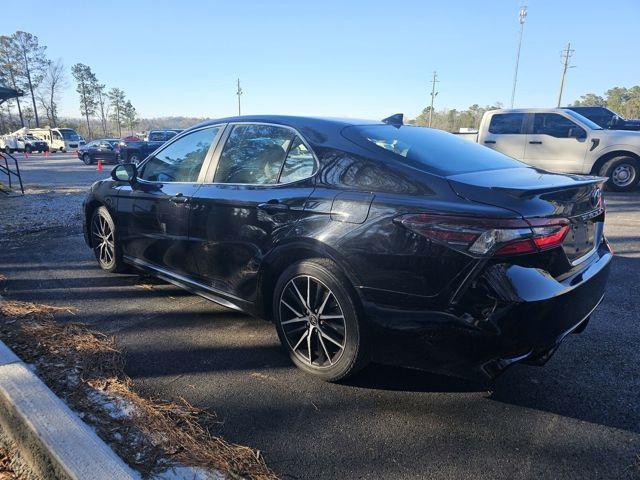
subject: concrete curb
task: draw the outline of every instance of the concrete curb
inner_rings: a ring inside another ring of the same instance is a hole
[[[96,434],[91,428],[87,425],[30,370],[4,343],[0,340],[0,425],[18,446],[23,457],[38,475],[47,479],[82,480],[86,479],[103,480],[140,479],[140,475],[128,467]]]

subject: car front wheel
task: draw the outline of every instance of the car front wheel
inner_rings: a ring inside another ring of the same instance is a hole
[[[85,165],[91,165],[92,163],[92,162],[91,158],[89,154],[85,153],[82,157],[82,160]]]
[[[136,153],[129,155],[129,162],[137,166],[140,162],[140,155]]]
[[[602,167],[599,173],[603,176],[609,177],[606,186],[608,190],[619,191],[630,191],[634,189],[640,179],[640,164],[635,158],[626,156],[620,156],[607,161]]]
[[[334,262],[324,259],[304,260],[289,267],[278,279],[274,293],[273,313],[280,340],[295,365],[302,370],[326,381],[336,381],[355,374],[369,362],[369,343],[367,326],[360,315],[353,289],[347,279]]]
[[[125,270],[125,266],[122,259],[122,253],[116,239],[116,229],[115,224],[107,208],[102,206],[95,210],[92,216],[90,229],[91,235],[91,244],[100,266],[104,270],[111,273],[120,272]]]

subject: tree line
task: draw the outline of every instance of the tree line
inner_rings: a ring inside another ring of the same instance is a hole
[[[17,31],[11,35],[0,35],[0,84],[21,92],[25,95],[0,104],[0,131],[7,132],[23,127],[41,127],[43,123],[43,112],[49,127],[60,127],[59,104],[62,91],[69,86],[66,68],[61,59],[53,61],[47,57],[47,47],[41,44],[37,36],[23,31]],[[114,87],[107,91],[105,84],[101,84],[89,66],[77,63],[71,69],[80,101],[80,112],[86,121],[85,128],[80,128],[80,132],[89,138],[94,138],[93,118],[98,119],[99,125],[98,129],[104,137],[117,133],[120,137],[125,126],[132,133],[139,120],[136,110],[130,100],[126,99],[124,91]]]
[[[595,105],[607,107],[626,118],[640,118],[640,84],[630,88],[620,87],[615,87],[608,90],[602,96],[592,93],[587,93],[574,102],[573,106]]]

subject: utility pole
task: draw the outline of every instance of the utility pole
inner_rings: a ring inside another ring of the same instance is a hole
[[[240,85],[240,80],[238,77],[237,82],[237,89],[236,94],[238,98],[238,116],[241,116],[241,100],[240,98],[243,93],[243,92]]]
[[[432,126],[433,111],[434,105],[434,98],[439,93],[435,91],[436,87],[436,83],[438,83],[437,77],[437,73],[438,72],[434,71],[432,80],[431,103],[429,114],[428,127]]]
[[[519,19],[520,27],[518,47],[517,52],[515,69],[510,106],[513,108],[514,104],[516,88],[518,72],[522,41],[524,25],[527,14],[527,6],[522,6],[519,13]]]
[[[563,70],[561,78],[560,88],[559,93],[557,107],[560,108],[561,104],[562,97],[565,79],[566,73],[569,68],[575,68],[570,65],[570,59],[574,52],[574,51],[571,47],[570,41],[562,52],[562,56]]]

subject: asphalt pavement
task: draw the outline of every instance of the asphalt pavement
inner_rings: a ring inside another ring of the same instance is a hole
[[[5,297],[75,307],[76,313],[59,319],[88,321],[100,330],[114,334],[126,352],[127,370],[141,393],[170,400],[182,399],[217,413],[220,424],[215,432],[229,440],[259,449],[268,463],[282,478],[385,478],[489,479],[504,478],[640,478],[640,372],[640,296],[640,193],[607,195],[608,213],[606,232],[616,252],[606,296],[584,333],[568,337],[554,357],[543,367],[516,365],[491,384],[486,385],[405,369],[372,365],[348,382],[333,385],[312,379],[293,367],[280,346],[272,324],[228,310],[150,277],[103,274],[84,243],[77,224],[0,237],[0,291]],[[43,164],[24,160],[22,166],[27,184],[86,185],[101,175],[76,159],[59,156],[59,163]],[[0,195],[0,222],[7,222],[6,200]]]

